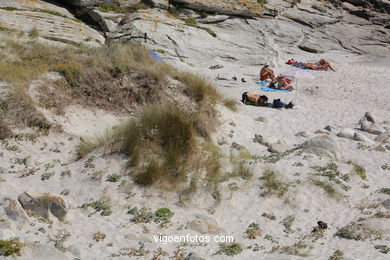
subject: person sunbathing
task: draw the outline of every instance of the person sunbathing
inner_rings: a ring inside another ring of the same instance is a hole
[[[329,62],[324,59],[321,59],[321,60],[315,63],[302,63],[303,66],[307,68],[309,68],[315,70],[330,70],[335,71],[335,69],[331,66]]]
[[[245,104],[249,104],[257,106],[261,106],[279,109],[285,108],[286,109],[291,109],[295,106],[293,102],[286,104],[279,99],[274,99],[273,103],[269,103],[268,100],[268,96],[256,94],[245,92],[242,95],[242,102]]]
[[[245,91],[242,95],[242,102],[245,104],[251,104],[257,106],[268,106],[268,97],[264,95],[255,94],[246,92]]]
[[[305,63],[301,62],[298,62],[293,59],[289,59],[291,60],[288,60],[287,64],[297,67],[300,67],[308,69],[317,70],[329,70],[336,71],[330,64],[327,60],[323,59],[315,63],[311,63],[309,62]]]
[[[274,72],[269,67],[269,65],[264,65],[262,69],[260,71],[260,80],[263,81],[264,81],[270,78],[273,82],[275,79]]]
[[[295,86],[294,88],[291,84],[289,84],[287,80],[284,76],[280,75],[279,74],[277,78],[276,82],[277,80],[276,88],[279,89],[291,90],[295,90]]]

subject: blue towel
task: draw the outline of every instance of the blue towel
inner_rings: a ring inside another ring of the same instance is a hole
[[[267,82],[265,81],[258,81],[254,83],[261,85],[262,86],[267,86]]]
[[[164,63],[164,62],[160,55],[159,55],[155,52],[150,52],[149,54],[156,62],[156,63],[160,64]]]
[[[291,92],[291,90],[285,89],[278,89],[266,87],[263,87],[259,89],[266,92]]]

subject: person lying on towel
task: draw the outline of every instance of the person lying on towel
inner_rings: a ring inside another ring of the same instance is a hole
[[[289,59],[291,60],[288,60],[287,64],[297,67],[300,67],[306,69],[318,70],[322,70],[326,71],[329,70],[336,71],[330,64],[327,60],[323,59],[315,63],[306,63],[298,62],[293,59]]]
[[[271,79],[273,82],[275,79],[275,78],[273,70],[269,68],[269,65],[264,65],[262,69],[260,71],[260,80],[263,81],[268,80],[266,79]]]
[[[274,88],[288,90],[295,90],[295,86],[294,88],[290,83],[291,83],[291,80],[288,79],[281,75],[278,75],[277,79],[276,80],[276,85],[275,83]]]
[[[273,108],[282,109],[282,108],[291,109],[294,107],[294,103],[290,102],[291,103],[286,104],[278,99],[274,99],[273,103],[268,103],[268,96],[256,94],[245,92],[242,94],[242,102],[245,104],[249,104],[257,106],[261,106]]]

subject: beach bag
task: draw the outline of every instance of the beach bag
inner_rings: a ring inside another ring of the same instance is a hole
[[[273,106],[271,107],[276,108],[283,108],[284,106],[284,104],[279,100],[281,99],[274,99],[273,104]]]
[[[242,95],[242,102],[243,104],[247,104],[248,100],[247,92],[244,92]]]

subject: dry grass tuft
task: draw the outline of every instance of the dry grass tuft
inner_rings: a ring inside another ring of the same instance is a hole
[[[263,183],[265,190],[265,194],[268,195],[276,195],[280,197],[284,195],[288,190],[288,186],[285,182],[281,180],[273,170],[268,169],[266,170],[265,170],[262,177]]]

